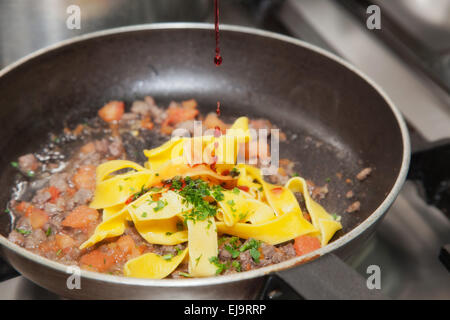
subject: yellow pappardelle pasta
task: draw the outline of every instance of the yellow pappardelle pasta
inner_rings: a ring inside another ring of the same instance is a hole
[[[230,235],[234,239],[251,239],[254,243],[249,245],[245,243],[240,247],[227,246],[233,258],[248,249],[255,262],[263,253],[253,244],[262,242],[272,245],[277,245],[306,235],[317,239],[323,247],[342,226],[320,205],[311,198],[305,180],[299,177],[292,178],[283,186],[274,185],[264,181],[258,168],[250,165],[236,164],[239,149],[250,141],[248,118],[237,119],[226,135],[189,138],[175,138],[152,150],[143,150],[148,160],[144,166],[125,160],[114,160],[98,165],[96,173],[96,190],[90,207],[103,210],[102,220],[91,237],[81,245],[81,249],[89,248],[106,239],[122,235],[128,226],[132,224],[144,240],[153,245],[182,245],[175,255],[167,257],[148,251],[126,262],[123,275],[132,277],[161,279],[167,277],[182,264],[188,264],[189,276],[206,277],[220,273],[224,268],[218,259],[219,249],[218,234]],[[306,219],[294,193],[302,194],[310,219]],[[211,162],[193,163],[194,154],[206,155]]]

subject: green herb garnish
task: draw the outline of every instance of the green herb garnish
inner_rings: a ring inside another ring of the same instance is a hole
[[[179,272],[179,275],[187,278],[191,278],[193,277],[189,274],[184,272]]]
[[[230,176],[234,177],[233,178],[240,175],[240,174],[239,170],[235,167],[230,171]]]
[[[160,211],[161,210],[166,206],[168,205],[168,204],[167,200],[161,201],[163,200],[159,200],[157,201],[156,202],[156,206],[152,209],[156,212]]]
[[[13,161],[13,162],[10,163],[12,167],[16,168],[20,167],[19,166],[18,162]]]
[[[162,258],[163,259],[167,261],[170,261],[173,257],[173,255],[171,254],[165,254],[167,255],[163,255]]]
[[[28,235],[32,233],[32,231],[18,228],[16,228],[16,231],[23,235]]]
[[[240,254],[240,251],[234,248],[229,245],[225,245],[224,248],[226,250],[230,253],[233,259],[237,258]]]
[[[214,265],[215,265],[217,269],[216,268],[216,273],[217,275],[220,274],[227,269],[227,265],[220,262],[217,256],[212,256],[214,257],[209,258],[209,262]]]
[[[241,272],[241,263],[237,261],[233,261],[232,264],[232,265],[235,269],[237,272]]]
[[[48,237],[52,234],[52,230],[50,226],[46,231],[46,236]]]
[[[196,265],[197,267],[202,256],[202,253],[200,256],[195,259],[196,263]]]
[[[250,239],[240,247],[239,251],[242,252],[249,250],[249,252],[253,260],[257,263],[259,263],[259,259],[261,254],[258,249],[260,248],[261,242],[257,240],[253,239]]]

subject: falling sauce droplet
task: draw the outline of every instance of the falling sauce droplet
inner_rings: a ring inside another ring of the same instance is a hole
[[[215,66],[220,66],[222,62],[222,57],[220,55],[216,55],[214,58],[214,63],[217,65]]]
[[[216,138],[220,137],[222,132],[221,131],[220,127],[218,126],[215,127],[214,137],[216,137]]]
[[[216,111],[218,118],[221,114],[220,105],[220,101],[217,101],[217,106]]]
[[[214,63],[217,65],[215,66],[220,66],[222,62],[222,58],[220,54],[219,41],[219,0],[214,0],[215,18],[215,29],[216,53],[214,59]]]

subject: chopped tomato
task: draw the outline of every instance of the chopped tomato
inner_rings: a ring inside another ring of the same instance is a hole
[[[40,209],[33,207],[32,206],[30,212],[29,217],[30,223],[33,229],[39,229],[43,227],[47,222],[49,218],[46,212]]]
[[[61,191],[57,188],[53,186],[51,186],[46,190],[50,193],[51,197],[50,202],[53,203],[54,203],[59,196],[60,192]]]
[[[88,154],[94,152],[95,150],[95,144],[92,142],[90,142],[84,145],[80,148],[80,152],[84,154]]]
[[[101,272],[105,271],[111,268],[114,264],[123,262],[129,259],[130,256],[133,257],[140,255],[143,251],[144,248],[137,248],[135,243],[131,236],[125,235],[120,237],[117,241],[110,243],[106,246],[104,246],[100,249],[97,249],[83,256],[80,261],[81,264],[88,267]]]
[[[141,253],[140,249],[136,248],[136,245],[134,241],[131,236],[127,235],[124,235],[119,238],[115,244],[117,245],[115,251],[115,257],[116,261],[122,261],[126,260],[128,256],[137,256]]]
[[[314,236],[304,235],[295,239],[294,246],[297,256],[305,255],[306,254],[320,248],[321,246],[319,239]]]
[[[59,250],[57,244],[56,246],[56,241],[52,240],[53,241],[46,241],[42,242],[39,246],[39,251],[42,253],[47,254],[53,252],[53,253],[58,251]]]
[[[60,234],[56,234],[55,237],[56,244],[58,247],[60,249],[64,251],[64,250],[75,246],[75,240],[73,239],[69,236],[65,234],[61,233]]]
[[[194,104],[191,102],[183,102],[183,106],[181,108],[178,104],[172,103],[167,110],[167,117],[161,126],[175,125],[182,122],[193,119],[197,116],[199,112],[196,108],[196,103]]]
[[[189,99],[191,100],[186,100],[181,102],[183,108],[194,109],[198,106],[196,105],[198,105],[196,100],[194,99]]]
[[[273,193],[277,195],[279,195],[283,192],[283,188],[281,187],[274,187],[276,188],[272,188],[271,191]]]
[[[249,187],[245,186],[237,186],[237,188],[243,191],[248,192],[249,191]]]
[[[67,187],[66,192],[67,195],[72,197],[76,192],[76,189],[72,188],[68,188]]]
[[[82,133],[84,129],[84,125],[80,124],[71,132],[75,135],[78,135]]]
[[[86,231],[96,223],[99,216],[99,214],[97,210],[84,205],[76,208],[63,220],[62,225],[65,227],[69,227]]]
[[[30,203],[23,201],[21,202],[15,207],[18,212],[25,214],[27,211],[27,210],[31,205]]]
[[[90,269],[93,269],[99,272],[103,272],[111,268],[115,264],[115,260],[113,256],[107,253],[103,252],[98,249],[90,252],[82,256],[80,260],[81,265]]]
[[[99,117],[104,120],[104,121],[110,123],[108,122],[118,121],[122,118],[124,111],[124,102],[120,101],[111,101],[102,107],[98,112]]]
[[[154,123],[152,122],[150,117],[148,116],[144,117],[141,121],[141,126],[143,129],[152,130],[154,126]]]
[[[72,178],[72,180],[75,185],[77,189],[83,189],[81,188],[92,190],[94,190],[96,181],[95,180],[96,167],[93,165],[84,165],[86,166],[81,166],[77,171]]]

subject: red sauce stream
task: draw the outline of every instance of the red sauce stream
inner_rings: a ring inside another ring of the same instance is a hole
[[[214,62],[216,65],[217,66],[221,65],[222,61],[222,58],[220,54],[219,41],[219,0],[214,0],[215,20],[215,33],[216,49],[216,53],[214,58]]]

